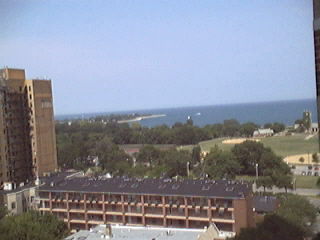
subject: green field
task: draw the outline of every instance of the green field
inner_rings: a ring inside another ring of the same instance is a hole
[[[296,175],[292,177],[295,179],[295,187],[298,188],[316,189],[320,187],[317,187],[316,183],[319,177],[315,176],[300,176]],[[243,175],[241,176],[236,176],[237,181],[238,180],[242,180],[250,182],[254,182],[256,178],[254,177],[256,176],[249,176]]]
[[[280,136],[261,138],[261,142],[267,147],[269,147],[278,155],[284,157],[291,155],[294,155],[306,153],[313,153],[319,151],[318,144],[318,140],[317,135],[308,140],[304,140],[307,135],[303,134],[297,134],[293,136]],[[199,143],[201,147],[202,151],[210,151],[210,149],[216,145],[223,150],[230,150],[235,144],[224,144],[221,142],[227,138],[212,139],[214,140],[204,141]],[[182,149],[190,150],[194,146],[183,146]]]
[[[316,184],[317,181],[319,177],[315,176],[294,176],[294,177],[296,180],[296,188],[314,188],[314,189],[318,188]]]

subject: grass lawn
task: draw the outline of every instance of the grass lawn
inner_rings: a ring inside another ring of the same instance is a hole
[[[238,175],[237,177],[236,175],[236,180],[241,180],[250,182],[254,182],[256,178],[255,176],[242,175]]]
[[[316,176],[294,176],[295,179],[296,177],[296,187],[299,188],[315,188],[313,189],[319,188],[316,185],[316,184],[318,177]]]
[[[281,136],[262,138],[260,140],[266,147],[270,147],[278,155],[284,157],[291,155],[294,155],[306,153],[313,153],[319,151],[318,144],[318,140],[317,136],[314,137],[308,140],[304,140],[306,136],[305,134],[298,134],[293,136]],[[235,144],[224,144],[221,142],[227,138],[219,138],[205,141],[199,143],[201,147],[202,151],[210,151],[210,149],[216,145],[223,150],[230,150]],[[190,145],[188,146],[182,146],[181,149],[190,150],[194,146]]]
[[[318,177],[316,176],[294,176],[292,177],[296,179],[296,188],[303,188],[312,189],[316,189],[318,188],[316,184]],[[240,176],[236,176],[237,181],[238,180],[242,180],[246,181],[251,182],[255,181],[255,177],[253,176],[242,175]]]

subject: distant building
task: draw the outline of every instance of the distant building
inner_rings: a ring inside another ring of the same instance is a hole
[[[267,137],[272,136],[274,135],[274,131],[272,129],[268,128],[269,129],[259,129],[254,131],[253,136],[254,137]]]
[[[221,180],[185,180],[157,179],[132,179],[123,177],[111,178],[97,177],[99,178],[75,177],[66,179],[60,177],[56,179],[52,177],[39,187],[38,191],[40,204],[39,209],[42,213],[48,212],[52,213],[67,223],[70,230],[89,229],[100,224],[117,224],[129,226],[136,226],[202,229],[214,223],[222,234],[231,235],[239,232],[241,228],[254,226],[254,222],[252,196],[252,186],[246,182]]]
[[[1,205],[6,207],[9,213],[9,215],[19,215],[31,209],[37,209],[37,193],[36,191],[37,187],[34,183],[30,183],[23,186],[18,187],[5,190],[0,190],[0,201]]]
[[[314,20],[313,24],[314,34],[314,39],[315,59],[315,66],[316,84],[317,104],[318,120],[318,125],[320,122],[320,1],[318,0],[313,0]],[[319,148],[320,146],[320,134],[319,136]]]
[[[294,124],[294,126],[293,126],[295,130],[300,130],[300,129],[304,130],[305,133],[313,134],[318,133],[319,129],[318,127],[318,123],[313,123],[312,120],[312,114],[311,112],[306,110],[303,113],[302,119],[299,119],[299,122]]]
[[[312,123],[311,126],[310,132],[313,134],[320,132],[319,131],[319,127],[318,123]]]
[[[272,196],[268,196],[258,195],[253,197],[253,211],[258,214],[263,214],[263,215],[274,212],[280,205],[280,203],[277,197]]]

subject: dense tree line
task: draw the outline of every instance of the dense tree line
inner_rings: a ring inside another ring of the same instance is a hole
[[[58,136],[63,135],[75,135],[75,136],[83,134],[86,138],[91,137],[91,135],[98,135],[103,137],[108,136],[116,144],[173,144],[182,145],[195,144],[201,141],[221,137],[251,137],[254,131],[260,127],[254,123],[250,122],[241,124],[235,119],[226,120],[222,123],[207,125],[201,128],[193,125],[191,118],[185,123],[176,123],[171,127],[166,125],[162,125],[151,128],[141,126],[137,123],[130,125],[126,123],[120,124],[113,122],[104,122],[96,121],[92,122],[87,120],[80,121],[74,121],[70,124],[67,122],[56,122],[56,129]],[[272,128],[276,132],[284,130],[284,125],[279,123],[267,124],[264,126]]]
[[[57,143],[59,164],[62,168],[68,167],[77,168],[87,168],[88,157],[92,156],[99,144],[102,145],[104,140],[111,144],[111,147],[115,148],[114,144],[168,144],[185,145],[196,144],[204,140],[221,137],[250,137],[259,126],[250,122],[241,124],[235,119],[226,120],[220,124],[207,125],[201,128],[194,125],[190,118],[186,123],[177,123],[170,127],[163,125],[151,128],[143,127],[138,124],[119,124],[115,122],[107,122],[83,120],[74,121],[70,124],[67,122],[56,122]],[[271,126],[278,126],[278,123],[275,123]]]
[[[232,179],[239,175],[244,175],[255,176],[256,172],[256,163],[259,174],[257,182],[258,186],[262,186],[266,188],[274,186],[281,188],[291,188],[292,184],[292,178],[289,167],[283,162],[281,158],[275,155],[271,149],[264,147],[262,143],[251,141],[246,141],[240,144],[235,145],[230,151],[223,151],[216,146],[204,157],[199,146],[194,147],[192,151],[185,151],[174,148],[169,150],[161,150],[155,146],[151,145],[145,145],[132,157],[128,155],[107,137],[101,140],[87,143],[91,148],[85,151],[86,153],[79,167],[83,167],[88,160],[87,154],[91,154],[99,159],[99,165],[96,174],[109,173],[113,175],[125,175],[135,177],[180,177],[203,178],[207,177],[217,179]],[[72,162],[66,167],[71,167],[79,162]]]

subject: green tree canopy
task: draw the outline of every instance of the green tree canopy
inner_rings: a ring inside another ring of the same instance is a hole
[[[305,235],[304,231],[294,224],[288,221],[284,218],[274,214],[265,216],[263,222],[259,223],[256,228],[246,228],[242,229],[240,233],[233,240],[303,240]]]
[[[216,145],[205,158],[204,171],[206,173],[212,178],[222,179],[223,178],[228,178],[230,179],[235,178],[236,174],[240,173],[241,165],[234,158],[233,154],[232,153],[220,150]]]
[[[316,218],[317,210],[305,197],[297,195],[289,194],[279,194],[278,197],[280,201],[280,207],[277,209],[276,214],[281,217],[285,219],[289,222],[293,224],[302,229],[306,233],[310,232],[310,225],[314,222]]]
[[[270,170],[274,169],[281,170],[282,174],[286,175],[290,173],[290,168],[283,162],[281,158],[274,154],[274,152],[269,148],[265,148],[263,144],[258,142],[252,141],[246,141],[240,144],[236,144],[231,151],[234,156],[236,161],[241,165],[242,169],[241,174],[252,175],[253,177],[256,173],[256,163],[258,166],[259,176],[264,176],[269,175],[270,177],[271,173]]]
[[[67,227],[64,222],[59,220],[51,214],[47,214],[41,215],[40,212],[31,211],[18,216],[7,216],[0,220],[0,239],[3,240],[45,240],[61,240],[66,236],[68,232]]]

